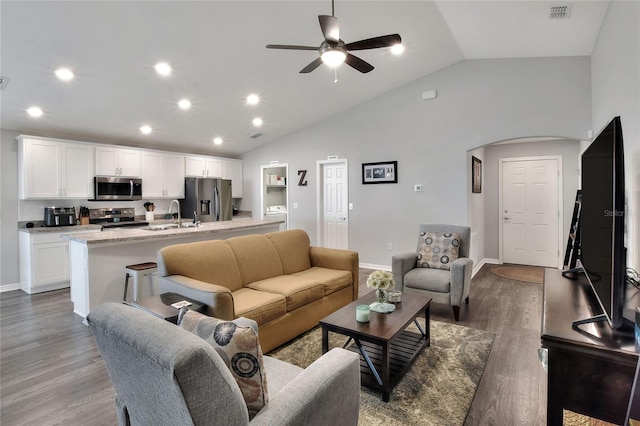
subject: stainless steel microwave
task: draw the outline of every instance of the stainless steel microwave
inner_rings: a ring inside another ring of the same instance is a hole
[[[96,176],[94,179],[94,187],[95,201],[125,201],[142,200],[142,179],[138,178],[114,177],[100,177]]]

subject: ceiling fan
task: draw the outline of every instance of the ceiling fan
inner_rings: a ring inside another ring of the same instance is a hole
[[[362,73],[367,73],[375,69],[371,64],[351,54],[350,51],[364,50],[388,47],[400,44],[402,40],[399,34],[394,34],[376,37],[358,41],[346,44],[339,36],[339,30],[338,21],[334,14],[334,0],[332,0],[332,15],[318,15],[320,25],[324,38],[319,47],[311,46],[287,45],[268,44],[265,48],[274,49],[297,50],[317,50],[320,56],[301,70],[300,73],[309,73],[319,67],[322,63],[326,63],[330,68],[334,69],[344,62],[348,65]]]

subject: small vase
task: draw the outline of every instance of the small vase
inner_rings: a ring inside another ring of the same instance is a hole
[[[388,299],[387,291],[383,289],[377,289],[376,292],[377,302],[380,303],[386,303]]]

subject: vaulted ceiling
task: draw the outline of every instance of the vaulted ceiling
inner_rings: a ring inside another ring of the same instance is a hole
[[[397,57],[387,49],[353,52],[376,67],[371,73],[362,74],[343,64],[335,73],[324,65],[307,75],[297,72],[319,55],[314,51],[267,50],[265,44],[319,45],[322,40],[317,15],[331,14],[331,1],[291,1],[0,1],[0,76],[10,79],[0,94],[0,127],[25,133],[87,141],[125,144],[214,155],[236,156],[464,59],[590,55],[608,6],[608,1],[578,1],[557,3],[546,1],[335,1],[335,14],[340,24],[340,38],[348,42],[399,32],[406,51]],[[570,6],[568,19],[549,19],[550,6]],[[69,82],[60,81],[53,72],[60,67],[69,67],[76,76]],[[153,68],[161,60],[171,64],[172,75],[162,78]],[[30,117],[25,111],[35,105],[44,111],[40,118]],[[260,102],[253,106],[246,104],[246,96],[252,93],[260,96]],[[176,103],[185,97],[193,104],[189,110],[181,110]],[[140,127],[145,124],[153,128],[150,134],[142,135]],[[263,125],[255,128],[252,119],[262,117]],[[214,136],[224,139],[221,145],[212,144]]]

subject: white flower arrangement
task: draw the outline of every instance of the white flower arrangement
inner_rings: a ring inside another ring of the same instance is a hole
[[[395,286],[395,282],[391,273],[387,271],[375,271],[368,276],[366,283],[367,287],[372,288],[378,290],[387,290],[392,288]]]

